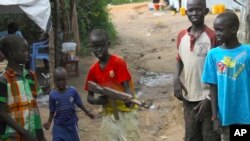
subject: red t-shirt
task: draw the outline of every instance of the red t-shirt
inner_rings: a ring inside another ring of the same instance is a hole
[[[130,81],[130,87],[133,92],[134,90],[134,88],[132,83],[132,79],[127,67],[126,63],[123,59],[118,56],[114,55],[111,55],[104,69],[101,69],[99,65],[99,61],[92,65],[89,71],[86,82],[92,81],[98,84],[103,87],[109,87],[115,89],[119,91],[124,91],[124,89],[121,82]],[[117,109],[123,111],[129,111],[131,110],[127,108],[122,101],[117,100],[116,102],[117,106]],[[103,107],[108,111],[112,111],[111,104],[109,103]],[[88,87],[87,83],[85,83],[85,90],[88,91]]]

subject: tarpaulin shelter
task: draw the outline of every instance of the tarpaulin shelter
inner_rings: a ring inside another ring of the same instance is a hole
[[[48,22],[50,17],[51,11],[50,1],[48,0],[1,0],[0,3],[0,14],[5,13],[24,13],[32,20],[42,29],[45,31],[48,30]]]
[[[241,7],[240,22],[240,26],[238,34],[238,39],[239,37],[240,42],[245,43],[246,43],[250,44],[250,0],[241,0],[241,2],[243,6]]]
[[[217,4],[224,4],[227,10],[228,9],[232,10],[236,9],[240,9],[240,6],[232,0],[206,0],[207,6],[211,11],[212,7],[213,6]],[[170,5],[177,9],[178,10],[180,5],[179,0],[169,0]],[[188,0],[181,0],[181,7],[186,7],[186,4]]]
[[[50,59],[49,64],[50,71],[49,69],[50,76],[54,75],[52,73],[55,67],[54,61],[55,55],[54,37],[54,33],[50,22],[51,10],[50,0],[0,0],[0,14],[24,13],[35,23],[44,31],[49,32],[49,55]],[[50,78],[51,83],[52,78],[53,77],[51,77]]]

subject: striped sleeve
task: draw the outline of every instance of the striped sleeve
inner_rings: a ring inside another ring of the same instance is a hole
[[[177,51],[176,60],[179,60],[177,61],[181,60],[181,58],[179,54],[179,50],[181,41],[183,37],[187,32],[187,30],[183,30],[178,34],[177,41]]]
[[[0,80],[0,102],[5,103],[7,102],[7,84],[5,80],[4,82],[4,78],[1,77]]]
[[[30,80],[31,83],[30,84],[32,92],[32,94],[35,98],[36,97],[41,94],[43,93],[43,92],[40,86],[36,75],[33,71],[29,71],[29,73],[31,77],[31,82]]]

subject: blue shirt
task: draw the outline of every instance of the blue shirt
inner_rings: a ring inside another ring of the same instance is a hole
[[[12,35],[7,32],[9,31],[2,31],[4,32],[0,32],[0,39],[1,39],[9,35]],[[16,31],[15,34],[16,35],[23,38],[22,33],[20,31]]]
[[[246,45],[240,45],[239,47],[232,49],[224,49],[220,47],[215,48],[209,51],[208,55],[206,59],[202,78],[202,82],[217,85],[218,89],[218,115],[223,127],[233,124],[250,124],[250,46]]]
[[[75,104],[79,106],[83,104],[80,97],[78,93],[74,87],[68,87],[64,92],[60,92],[56,90],[55,90],[50,93],[49,100],[49,106],[50,112],[55,112],[54,123],[54,124],[61,125],[67,125],[75,123],[78,120],[75,109]]]

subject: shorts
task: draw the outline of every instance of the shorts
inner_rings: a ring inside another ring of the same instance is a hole
[[[220,134],[214,131],[213,128],[213,123],[211,119],[212,115],[211,105],[209,108],[209,111],[207,112],[205,116],[201,121],[197,121],[195,118],[195,114],[196,115],[198,111],[195,111],[194,109],[200,101],[196,102],[191,102],[184,100],[183,102],[184,112],[185,130],[185,141],[220,141]]]
[[[53,126],[52,133],[53,137],[53,141],[80,141],[80,139],[78,133],[78,128],[77,121],[75,124],[67,125],[60,125],[54,124]]]

